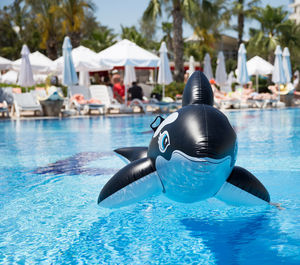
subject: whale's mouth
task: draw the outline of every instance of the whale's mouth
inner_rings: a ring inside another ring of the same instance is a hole
[[[229,159],[230,157],[231,156],[227,156],[223,158],[219,159],[212,158],[208,157],[193,157],[186,154],[181,151],[177,150],[175,150],[174,152],[173,150],[172,156],[176,154],[182,156],[188,160],[192,161],[193,162],[200,162],[204,164],[220,164],[224,162],[224,161]]]
[[[156,166],[157,172],[165,188],[166,196],[176,201],[185,202],[193,202],[202,200],[214,196],[224,183],[232,170],[231,163],[231,156],[227,156],[221,159],[216,159],[207,157],[199,158],[190,156],[176,149],[172,154],[171,159],[167,160],[161,156],[158,156],[156,160]]]

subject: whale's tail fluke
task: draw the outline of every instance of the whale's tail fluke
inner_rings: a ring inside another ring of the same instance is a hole
[[[241,167],[235,166],[232,171],[231,175],[228,178],[225,183],[218,192],[215,196],[218,199],[227,203],[231,205],[240,206],[250,206],[259,205],[267,203],[270,203],[270,196],[268,192],[264,186],[255,176],[245,169]]]
[[[206,76],[200,71],[195,71],[188,80],[188,81],[184,89],[182,101],[182,107],[193,104],[204,104],[208,105],[213,106],[214,100],[213,92],[210,84]]]
[[[115,174],[105,185],[101,191],[98,198],[98,205],[108,208],[116,208],[121,207],[137,202],[150,196],[161,193],[164,190],[162,184],[151,159],[149,158],[142,158],[131,163],[127,165]]]

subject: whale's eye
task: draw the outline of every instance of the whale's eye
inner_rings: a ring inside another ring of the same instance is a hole
[[[160,134],[158,141],[159,146],[159,150],[163,153],[165,152],[167,148],[170,144],[170,142],[169,135],[167,131],[164,131],[164,132]]]

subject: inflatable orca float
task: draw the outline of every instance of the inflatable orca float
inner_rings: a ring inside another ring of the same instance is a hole
[[[154,194],[162,194],[175,201],[189,203],[200,201],[211,197],[215,197],[227,203],[234,205],[256,205],[270,202],[269,193],[256,177],[243,168],[235,166],[237,151],[237,142],[236,135],[228,120],[224,114],[213,107],[213,93],[208,80],[202,72],[196,70],[189,79],[184,90],[182,104],[182,108],[165,118],[158,116],[150,126],[154,132],[149,147],[131,147],[118,149],[114,151],[131,162],[115,174],[105,185],[99,195],[98,202],[100,206],[111,208],[121,207],[138,201]]]

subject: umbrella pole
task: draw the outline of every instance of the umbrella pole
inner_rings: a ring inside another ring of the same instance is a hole
[[[125,88],[125,107],[127,107],[127,90],[128,86],[126,83]]]
[[[258,84],[259,86],[259,81],[258,74],[256,74],[256,89],[258,93],[259,91],[259,89]]]
[[[162,101],[165,97],[165,84],[163,84],[162,95]]]
[[[69,110],[70,104],[70,90],[68,85],[67,87],[67,98],[65,108],[65,110]]]

